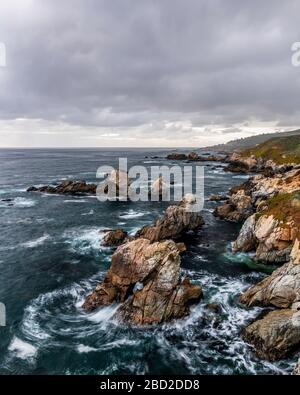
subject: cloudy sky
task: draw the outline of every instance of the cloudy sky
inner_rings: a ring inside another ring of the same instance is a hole
[[[0,147],[23,147],[166,146],[204,146],[258,133],[293,129],[300,127],[300,69],[291,65],[291,45],[300,39],[299,21],[300,5],[299,0],[253,0],[246,3],[239,0],[4,0],[0,6],[0,41],[6,46],[6,67],[0,67]]]

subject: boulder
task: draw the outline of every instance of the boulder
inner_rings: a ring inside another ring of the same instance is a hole
[[[249,306],[257,305],[260,306],[274,306],[280,308],[286,308],[290,307],[295,303],[300,302],[300,254],[299,241],[296,240],[292,249],[290,261],[276,270],[269,276],[257,284],[246,291],[240,298],[241,302]]]
[[[254,346],[256,355],[262,358],[272,361],[287,357],[300,348],[300,311],[293,309],[283,309],[269,312],[267,315],[251,324],[244,330],[243,334],[244,340]]]
[[[104,237],[102,243],[103,246],[110,247],[115,247],[121,245],[125,240],[128,236],[128,233],[126,232],[122,229],[115,229],[117,230],[112,230],[107,232]]]
[[[148,239],[140,238],[122,245],[113,253],[111,266],[103,282],[97,285],[95,289],[86,299],[83,308],[90,311],[102,306],[114,303],[122,303],[117,313],[117,317],[125,322],[139,325],[156,324],[176,318],[180,318],[188,314],[190,305],[199,301],[202,295],[201,286],[191,284],[188,279],[181,279],[180,272],[180,251],[175,242],[168,240],[161,242],[150,243]]]
[[[208,200],[211,201],[218,201],[216,202],[221,201],[228,200],[229,198],[229,196],[225,195],[215,194],[213,194],[209,196]]]

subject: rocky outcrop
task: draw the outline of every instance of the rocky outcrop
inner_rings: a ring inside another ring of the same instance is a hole
[[[89,184],[84,181],[75,181],[68,180],[64,181],[60,184],[55,186],[49,185],[44,186],[40,187],[34,187],[34,186],[27,189],[27,192],[40,192],[52,194],[86,194],[95,195],[97,186],[96,184]]]
[[[246,291],[240,298],[241,302],[250,307],[255,305],[260,306],[272,306],[280,308],[286,308],[290,307],[294,304],[300,302],[300,252],[299,241],[296,240],[292,249],[290,261],[276,270],[269,276],[257,284]]]
[[[293,245],[297,237],[300,238],[300,202],[298,196],[298,192],[293,193],[278,195],[273,198],[263,202],[262,211],[254,214],[245,221],[238,236],[237,240],[233,243],[232,248],[233,252],[244,252],[255,251],[255,259],[262,261],[274,263],[284,263],[289,261],[289,256]]]
[[[294,351],[300,349],[300,255],[299,240],[297,239],[294,244],[291,254],[290,261],[274,272],[256,285],[249,289],[241,296],[240,301],[250,307],[256,305],[265,307],[270,306],[276,307],[281,309],[267,313],[263,318],[257,320],[248,326],[244,331],[243,335],[246,341],[253,345],[256,353],[259,357],[270,360],[280,359],[288,356]]]
[[[104,246],[109,247],[115,247],[121,245],[128,237],[128,233],[126,232],[122,229],[115,229],[117,230],[112,230],[107,232],[105,235],[101,244]]]
[[[214,212],[214,216],[231,221],[236,222],[240,222],[244,220],[253,213],[253,207],[252,203],[251,196],[247,195],[244,190],[241,189],[236,193],[231,196],[223,205],[217,207]]]
[[[135,237],[141,237],[149,240],[152,242],[168,239],[177,239],[185,233],[190,231],[194,231],[201,227],[204,223],[202,216],[198,211],[194,211],[193,206],[197,205],[196,196],[189,194],[184,197],[180,204],[168,207],[163,217],[157,220],[155,224],[151,226],[145,226],[139,231],[137,233]]]
[[[194,152],[190,152],[189,154],[177,153],[172,153],[168,155],[167,155],[166,159],[173,160],[187,160],[192,162],[193,161],[224,161],[225,157],[226,156],[206,155],[199,155],[198,153]]]
[[[188,279],[182,279],[180,275],[180,250],[174,241],[168,240],[161,242],[152,243],[147,239],[140,238],[120,246],[113,255],[111,266],[105,278],[86,299],[82,308],[91,311],[101,306],[109,305],[113,303],[122,303],[117,313],[117,317],[126,322],[138,325],[158,324],[176,318],[180,318],[188,314],[190,305],[199,301],[202,295],[201,287],[197,285],[192,285]]]
[[[276,176],[268,177],[261,175],[254,176],[244,183],[238,186],[231,188],[230,192],[230,196],[223,205],[219,206],[215,209],[214,215],[223,219],[231,221],[239,222],[243,221],[255,212],[259,212],[267,207],[266,202],[270,199],[280,194],[292,193],[300,190],[300,169],[295,169],[286,173],[280,174],[276,174]]]
[[[172,153],[167,155],[166,159],[171,160],[187,160],[188,158],[186,154],[180,153]]]
[[[255,347],[255,353],[261,358],[272,361],[287,357],[300,348],[300,312],[296,309],[283,309],[269,312],[267,315],[251,324],[243,331],[243,336],[246,341]]]

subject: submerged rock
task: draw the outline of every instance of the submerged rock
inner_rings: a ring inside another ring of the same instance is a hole
[[[244,330],[243,335],[244,339],[255,347],[255,353],[261,358],[272,361],[287,357],[295,351],[299,350],[300,344],[300,311],[292,309],[283,309],[269,312],[265,317],[256,321],[250,325]]]
[[[84,181],[75,181],[68,180],[64,181],[60,184],[56,186],[46,185],[47,186],[38,187],[34,187],[34,186],[27,189],[27,192],[37,192],[60,194],[88,194],[95,195],[97,186],[96,184],[89,184]]]
[[[169,206],[166,211],[163,217],[157,220],[155,224],[151,226],[146,226],[136,233],[136,237],[141,237],[149,240],[152,242],[168,239],[176,239],[183,235],[186,232],[196,230],[204,224],[201,214],[197,211],[192,211],[197,203],[195,196],[190,194],[185,196],[179,205]]]
[[[98,285],[92,293],[86,299],[83,308],[90,311],[102,306],[114,303],[122,303],[117,313],[118,318],[126,322],[139,325],[156,324],[176,318],[180,318],[188,314],[190,305],[199,301],[202,295],[202,291],[200,285],[192,285],[188,279],[181,279],[180,272],[180,251],[175,242],[168,240],[151,244],[147,239],[140,238],[120,246],[112,256],[112,263],[104,281]]]

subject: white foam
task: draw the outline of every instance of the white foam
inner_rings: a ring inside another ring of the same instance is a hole
[[[133,210],[129,210],[129,211],[119,215],[120,218],[125,219],[131,219],[141,217],[150,213],[146,212],[138,212]]]
[[[13,200],[13,203],[16,208],[17,207],[23,208],[32,207],[36,205],[36,201],[32,199],[29,199],[21,197],[18,197]]]
[[[50,235],[46,233],[42,236],[36,239],[32,240],[31,240],[27,242],[22,243],[22,247],[23,246],[27,248],[33,248],[38,246],[44,244],[45,241],[50,238]]]
[[[64,238],[66,238],[66,243],[70,244],[72,250],[77,251],[83,254],[89,253],[93,251],[100,251],[105,248],[101,246],[101,242],[104,236],[103,232],[104,228],[92,227],[88,227],[84,228],[80,227],[78,228],[74,228],[66,231],[63,235]]]
[[[109,321],[112,319],[119,307],[119,305],[111,305],[113,306],[104,307],[88,315],[88,320],[98,323],[104,323]]]
[[[77,347],[77,351],[80,353],[88,353],[93,351],[97,351],[97,349],[92,347],[81,344],[80,343]]]
[[[8,348],[8,350],[15,353],[17,357],[21,358],[22,359],[27,359],[35,357],[37,353],[37,348],[33,346],[33,345],[22,340],[16,337],[14,337],[11,343]]]

